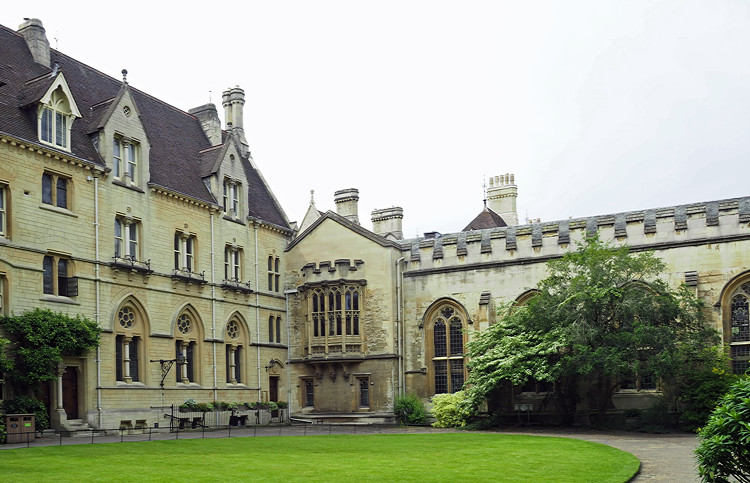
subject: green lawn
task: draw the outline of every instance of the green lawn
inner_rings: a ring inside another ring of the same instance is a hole
[[[625,482],[637,472],[640,463],[633,455],[601,444],[567,438],[481,433],[441,433],[435,434],[349,435],[178,440],[27,448],[0,451],[0,482],[25,481],[76,481],[81,483],[93,481],[168,481],[183,482],[206,481],[320,481],[331,482],[354,481],[390,481],[447,482],[452,481]]]

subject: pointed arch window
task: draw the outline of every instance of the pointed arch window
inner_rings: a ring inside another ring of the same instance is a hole
[[[750,280],[739,286],[730,297],[729,302],[729,328],[728,326],[729,334],[730,356],[732,365],[732,373],[740,375],[745,374],[750,368]]]
[[[449,305],[445,305],[432,312],[427,326],[428,346],[428,357],[430,361],[431,382],[435,394],[448,393],[453,393],[462,389],[466,378],[466,372],[464,352],[465,340],[466,317],[457,309]]]
[[[140,359],[140,354],[143,349],[143,345],[141,335],[143,331],[143,324],[138,314],[132,306],[124,305],[117,311],[115,325],[115,371],[116,381],[126,383],[141,382]]]
[[[53,83],[48,92],[40,101],[38,107],[38,135],[41,142],[70,152],[71,127],[74,119],[81,116],[61,74]]]
[[[196,383],[199,374],[198,369],[198,330],[197,323],[193,316],[187,312],[183,312],[177,319],[176,323],[175,358],[184,360],[184,362],[178,369],[176,373],[176,382],[185,384]]]

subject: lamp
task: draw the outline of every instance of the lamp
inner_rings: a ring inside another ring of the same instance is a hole
[[[271,359],[269,362],[265,367],[266,372],[267,372],[271,369],[277,364],[278,364],[278,361],[274,359]]]

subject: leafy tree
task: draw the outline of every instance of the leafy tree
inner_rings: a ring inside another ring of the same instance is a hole
[[[706,424],[712,412],[723,396],[738,378],[729,371],[730,364],[727,355],[722,346],[709,347],[702,350],[696,350],[683,344],[679,349],[684,352],[679,359],[685,362],[672,373],[663,376],[663,393],[670,406],[672,413],[676,415],[681,425],[688,430],[695,431]]]
[[[6,369],[11,383],[19,393],[29,392],[37,388],[39,383],[56,379],[58,365],[62,360],[62,356],[81,356],[98,346],[100,330],[96,323],[82,316],[71,317],[64,314],[42,309],[35,309],[18,316],[0,316],[0,325],[11,340],[9,355],[12,362]]]
[[[539,293],[527,305],[520,307],[505,306],[500,309],[500,320],[468,344],[470,377],[468,381],[470,398],[476,406],[505,381],[520,385],[531,379],[555,382],[554,400],[566,423],[572,424],[578,400],[585,396],[587,406],[596,408],[603,415],[622,376],[635,375],[657,379],[667,378],[679,368],[690,355],[716,343],[716,332],[704,324],[702,304],[685,285],[674,291],[659,275],[664,269],[664,263],[650,252],[630,253],[627,246],[615,247],[594,236],[579,244],[578,249],[548,263],[548,276],[538,284]],[[587,387],[585,395],[577,394],[577,387]]]
[[[707,425],[699,433],[700,444],[696,451],[699,474],[703,482],[722,482],[737,481],[750,483],[750,379],[746,376],[734,383],[727,394],[723,398],[712,414]]]

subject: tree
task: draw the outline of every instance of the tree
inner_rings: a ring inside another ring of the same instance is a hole
[[[41,309],[35,309],[18,316],[0,316],[0,325],[10,338],[11,342],[8,358],[10,363],[6,369],[10,381],[18,393],[28,393],[38,388],[40,382],[51,381],[57,377],[57,366],[62,360],[62,356],[81,356],[98,346],[100,330],[96,323],[82,316],[71,317],[64,314]]]
[[[579,244],[578,249],[548,263],[548,276],[538,284],[539,293],[526,306],[516,307],[509,305],[501,307],[499,321],[468,344],[470,378],[467,382],[470,397],[476,406],[505,381],[520,385],[532,379],[555,382],[554,400],[566,424],[572,423],[579,397],[585,396],[587,405],[598,409],[600,416],[604,415],[613,393],[624,376],[655,380],[669,377],[694,352],[716,344],[718,334],[704,324],[702,303],[684,285],[674,291],[659,275],[664,269],[664,263],[650,252],[630,253],[627,246],[615,247],[594,236]],[[578,387],[586,387],[586,395],[577,394]]]
[[[737,481],[750,483],[750,379],[746,376],[734,383],[712,414],[707,425],[699,433],[700,445],[695,451],[698,461],[698,471],[703,482],[722,482]]]

